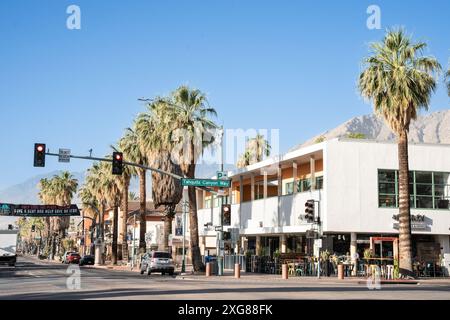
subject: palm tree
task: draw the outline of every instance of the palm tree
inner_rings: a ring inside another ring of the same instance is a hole
[[[171,140],[179,143],[184,148],[172,150],[177,156],[183,174],[188,178],[195,178],[196,162],[206,148],[214,143],[214,139],[203,139],[208,133],[213,137],[212,131],[219,127],[209,118],[212,116],[217,116],[215,109],[209,106],[205,95],[200,91],[195,89],[191,89],[186,86],[181,86],[173,92],[170,98],[166,101],[172,123],[172,136]],[[196,194],[194,187],[189,187],[188,191],[189,203],[190,243],[190,252],[194,271],[199,271],[204,269],[199,247],[198,224]]]
[[[107,202],[108,206],[113,208],[112,240],[112,244],[111,261],[113,265],[117,264],[118,242],[118,218],[119,214],[118,209],[121,202],[121,197],[122,185],[121,187],[122,177],[118,176],[112,174],[112,164],[104,162],[100,164],[102,174],[101,179],[100,185],[104,192],[105,198]]]
[[[141,151],[140,140],[139,136],[136,131],[131,128],[127,128],[124,137],[122,138],[120,148],[124,154],[124,158],[128,161],[142,165],[148,165],[148,160],[146,154]],[[137,174],[139,178],[139,190],[140,212],[140,225],[139,248],[141,252],[146,252],[146,243],[145,239],[146,229],[146,170],[142,168],[137,168]]]
[[[167,104],[158,102],[148,104],[148,112],[139,115],[136,121],[136,129],[138,133],[142,153],[147,155],[151,167],[182,176],[182,172],[180,166],[173,161],[171,157],[172,144],[170,140],[171,130],[169,126],[173,122],[168,118],[172,115],[168,112]],[[172,222],[175,215],[175,211],[176,205],[180,202],[182,195],[182,189],[181,184],[172,177],[168,175],[163,175],[156,172],[152,172],[152,198],[156,209],[161,206],[165,206],[164,233],[164,238],[163,245],[165,250],[168,250],[168,239],[172,229]]]
[[[90,238],[91,248],[90,252],[92,253],[92,245],[94,244],[94,240],[93,231],[97,224],[97,218],[99,218],[98,203],[97,199],[85,183],[79,190],[78,194],[82,204],[82,208],[84,217],[92,219]]]
[[[123,166],[123,173],[121,177],[120,186],[122,191],[121,200],[122,223],[121,238],[121,245],[118,252],[118,256],[123,260],[129,256],[124,253],[128,253],[127,236],[128,203],[129,200],[139,200],[135,193],[129,192],[130,181],[132,177],[137,175],[137,171],[135,167],[129,166]],[[129,132],[120,139],[118,144],[118,148],[112,147],[114,151],[121,151],[123,154],[125,159],[129,159],[128,151],[135,147],[129,143],[134,143],[133,139],[130,139],[130,135]]]
[[[58,175],[54,176],[52,180],[52,185],[53,191],[55,195],[56,204],[62,206],[68,206],[70,205],[74,195],[76,193],[78,185],[78,181],[73,176],[73,175],[66,171],[65,171]],[[50,222],[53,227],[52,228],[58,237],[58,252],[60,248],[61,241],[65,235],[65,230],[69,228],[70,222],[70,217],[54,217],[50,218]]]
[[[399,266],[402,276],[408,277],[413,276],[412,263],[410,209],[408,147],[408,133],[411,120],[415,119],[420,108],[427,110],[430,102],[430,98],[437,85],[433,74],[440,70],[440,65],[435,58],[422,55],[422,51],[426,46],[425,42],[412,43],[411,38],[401,29],[388,31],[382,42],[371,44],[372,54],[364,60],[365,68],[359,78],[359,90],[362,96],[373,101],[375,112],[383,116],[386,122],[397,136],[398,144],[399,174],[399,254]]]
[[[248,140],[246,144],[246,149],[237,162],[237,167],[242,168],[255,163],[260,162],[266,157],[270,156],[271,151],[271,147],[269,143],[263,135],[258,134],[253,138]]]
[[[104,216],[106,208],[106,198],[104,190],[101,186],[102,180],[102,171],[101,167],[99,163],[94,163],[87,171],[85,182],[85,188],[89,189],[90,193],[95,197],[96,201],[96,205],[98,206],[99,216],[97,227],[97,239],[103,242],[104,240]]]

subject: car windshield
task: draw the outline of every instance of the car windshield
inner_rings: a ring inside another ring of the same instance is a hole
[[[165,258],[170,259],[171,257],[170,253],[166,252],[155,252],[154,254],[154,258]]]

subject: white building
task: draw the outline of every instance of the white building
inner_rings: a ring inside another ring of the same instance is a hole
[[[322,249],[342,254],[358,252],[361,257],[365,248],[371,246],[380,257],[395,257],[396,246],[386,238],[381,242],[379,237],[390,237],[393,241],[398,237],[397,222],[394,216],[398,214],[398,187],[396,183],[398,166],[397,143],[338,138],[302,148],[279,157],[269,159],[228,174],[233,181],[225,201],[231,204],[231,228],[239,228],[241,242],[231,250],[271,254],[278,250],[282,253],[303,254],[317,254],[313,239],[306,238],[306,233],[314,225],[300,218],[305,213],[305,201],[315,199],[315,216],[321,215]],[[436,144],[416,144],[410,143],[409,154],[411,202],[413,254],[420,261],[435,261],[450,269],[450,145]],[[219,199],[207,192],[199,190],[197,194],[199,207],[199,222],[202,250],[214,249],[216,245],[216,233],[212,228],[201,230],[205,224],[219,225]]]

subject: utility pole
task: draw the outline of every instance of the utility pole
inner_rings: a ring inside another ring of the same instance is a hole
[[[218,275],[221,276],[223,275],[223,262],[224,257],[223,256],[224,252],[223,233],[223,214],[222,209],[224,202],[223,194],[219,194],[220,203],[219,210],[219,222],[220,230],[218,231],[219,241],[219,245],[218,260],[217,258],[218,264]],[[221,172],[225,171],[224,170],[224,128],[222,125],[221,136]]]
[[[182,262],[181,273],[185,273],[186,271],[186,265],[185,260],[186,256],[185,251],[185,246],[186,226],[186,216],[187,206],[188,204],[186,198],[187,187],[184,187],[183,190],[183,198],[182,202],[183,216],[183,245],[182,258]]]

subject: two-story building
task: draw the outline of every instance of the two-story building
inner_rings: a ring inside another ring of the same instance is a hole
[[[396,143],[357,139],[337,138],[298,149],[275,158],[271,158],[228,174],[233,183],[222,200],[231,204],[231,226],[224,228],[239,228],[240,242],[231,251],[243,253],[248,251],[260,255],[272,255],[277,251],[284,253],[301,253],[307,255],[317,255],[319,247],[332,253],[353,255],[357,251],[361,258],[365,249],[371,247],[378,256],[396,257],[398,233],[398,154]],[[450,261],[450,145],[438,144],[418,144],[410,143],[409,151],[413,254],[418,260],[442,262],[449,269]],[[202,226],[219,225],[219,197],[198,189],[197,194],[199,209],[198,215],[202,253],[216,251],[216,230]],[[305,203],[309,200],[315,200],[315,217],[320,216],[320,228],[321,242],[314,239],[314,232],[308,231],[318,226],[302,218],[305,213]]]

